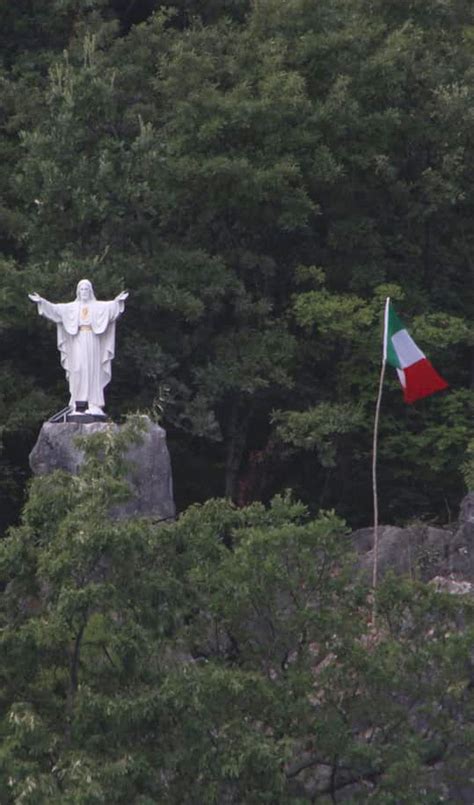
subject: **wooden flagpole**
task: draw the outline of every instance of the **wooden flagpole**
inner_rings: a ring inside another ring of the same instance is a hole
[[[377,458],[378,436],[380,413],[387,354],[388,320],[390,298],[387,297],[385,305],[384,318],[383,351],[378,393],[375,412],[373,437],[372,468],[373,508],[374,521],[373,566],[372,586],[373,588],[373,597],[372,624],[375,625],[376,610],[375,595],[377,586],[378,574],[378,539],[379,535],[378,510],[377,475]]]

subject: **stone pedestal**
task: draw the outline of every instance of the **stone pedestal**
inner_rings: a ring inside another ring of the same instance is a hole
[[[125,459],[129,467],[127,478],[132,491],[130,499],[113,510],[116,518],[134,517],[148,517],[158,520],[172,520],[176,514],[173,496],[171,464],[166,441],[166,434],[163,428],[144,416],[145,428],[139,443],[131,445],[126,454]],[[90,422],[90,423],[78,422],[47,422],[43,424],[37,441],[30,455],[30,465],[34,474],[43,475],[58,470],[63,470],[77,475],[85,456],[75,443],[76,438],[110,429],[119,430],[120,426],[110,422]]]

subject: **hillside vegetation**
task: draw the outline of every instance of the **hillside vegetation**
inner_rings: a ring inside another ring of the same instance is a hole
[[[1,515],[3,527],[17,518],[27,474],[27,457],[42,421],[66,403],[67,389],[56,351],[54,329],[37,317],[25,294],[33,290],[54,301],[72,299],[76,281],[85,276],[93,280],[99,298],[112,298],[123,286],[131,291],[126,315],[121,321],[107,410],[116,418],[136,410],[163,410],[171,447],[179,508],[223,494],[243,505],[291,487],[312,509],[333,508],[355,526],[370,522],[370,457],[373,414],[379,368],[383,300],[388,293],[417,340],[452,388],[411,408],[403,403],[394,372],[387,377],[380,436],[381,520],[396,522],[419,516],[446,521],[453,517],[464,489],[460,474],[471,424],[473,272],[473,176],[474,14],[471,3],[454,0],[404,1],[314,0],[217,0],[176,2],[100,0],[20,0],[1,7],[0,136],[0,313]]]
[[[89,439],[87,460],[79,476],[57,474],[35,479],[21,522],[0,545],[0,722],[0,801],[6,805],[48,805],[70,803],[229,805],[351,802],[390,805],[472,801],[474,598],[437,592],[434,586],[388,575],[377,590],[377,623],[372,621],[372,597],[365,582],[356,576],[347,529],[333,513],[322,513],[311,519],[306,508],[287,497],[275,497],[268,508],[257,502],[240,509],[221,499],[193,505],[173,524],[158,526],[147,520],[112,521],[108,512],[125,494],[120,451],[134,434],[133,421],[115,442],[104,433]]]

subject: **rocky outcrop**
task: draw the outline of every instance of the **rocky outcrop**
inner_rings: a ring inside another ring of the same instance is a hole
[[[128,467],[127,479],[131,489],[130,499],[113,510],[113,516],[118,518],[133,517],[150,517],[156,520],[169,520],[175,517],[175,508],[173,496],[171,464],[164,429],[151,421],[148,417],[144,417],[144,428],[139,442],[131,445],[125,456]],[[110,422],[93,422],[86,424],[78,422],[70,422],[60,423],[48,422],[43,424],[37,441],[30,455],[30,466],[35,475],[44,475],[60,469],[73,474],[78,473],[84,458],[84,452],[76,445],[77,437],[85,437],[109,429],[120,430],[120,426]]]
[[[438,589],[443,589],[455,593],[473,594],[474,586],[474,493],[470,492],[462,501],[458,523],[451,527],[442,528],[426,525],[421,523],[407,527],[379,526],[378,571],[380,577],[390,570],[399,574],[405,574],[424,581],[433,581]],[[373,528],[365,528],[354,532],[351,536],[353,546],[358,556],[358,565],[365,575],[370,576],[373,564]]]

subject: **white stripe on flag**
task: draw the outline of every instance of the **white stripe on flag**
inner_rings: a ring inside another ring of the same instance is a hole
[[[406,380],[405,373],[404,371],[397,368],[396,370],[399,378],[399,380],[403,388],[406,388]]]
[[[402,369],[412,365],[416,362],[425,358],[424,354],[417,346],[405,328],[399,331],[392,336],[392,343],[398,357]]]

